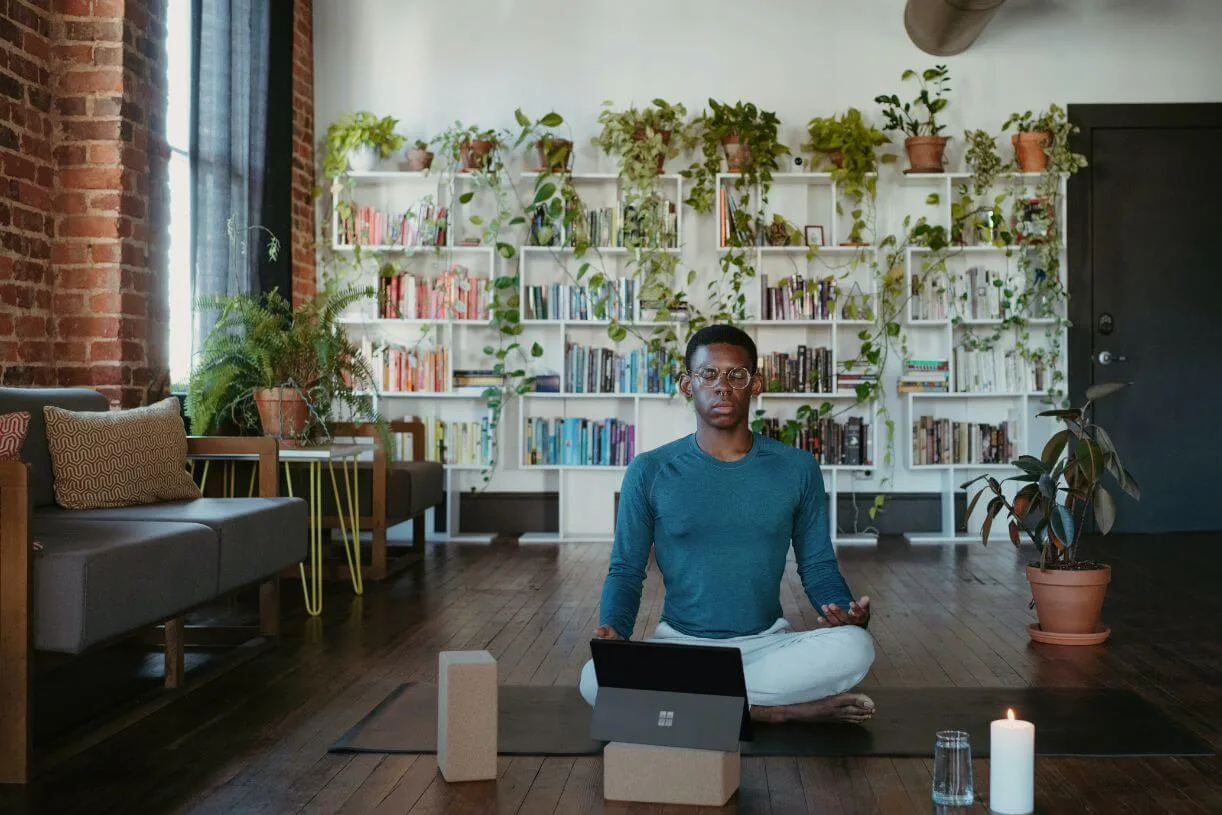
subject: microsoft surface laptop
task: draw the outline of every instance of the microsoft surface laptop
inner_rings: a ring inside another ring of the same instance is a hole
[[[599,687],[591,723],[591,738],[597,740],[727,751],[739,751],[741,741],[753,740],[740,650],[730,647],[593,639],[590,644]]]

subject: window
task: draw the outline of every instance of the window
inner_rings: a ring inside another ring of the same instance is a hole
[[[169,167],[169,191],[170,213],[168,263],[169,285],[169,358],[170,380],[174,390],[185,389],[191,368],[193,319],[191,275],[192,240],[191,176],[192,50],[192,2],[169,2],[167,6],[167,114],[166,119],[167,139],[170,150]]]

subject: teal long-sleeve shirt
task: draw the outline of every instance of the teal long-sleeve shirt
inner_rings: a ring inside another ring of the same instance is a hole
[[[651,546],[664,579],[665,594],[662,620],[686,635],[718,639],[753,634],[768,629],[781,615],[780,586],[791,541],[803,588],[814,607],[835,603],[846,609],[852,597],[837,564],[830,536],[821,468],[810,453],[754,433],[751,451],[735,462],[723,462],[700,449],[693,434],[636,457],[629,466],[622,485],[610,565],[601,596],[600,621],[627,639],[635,626]]]

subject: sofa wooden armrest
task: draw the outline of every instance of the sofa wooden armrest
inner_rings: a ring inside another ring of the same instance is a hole
[[[29,776],[31,735],[29,704],[32,668],[31,597],[30,591],[32,566],[29,531],[28,465],[19,461],[0,461],[0,664],[0,783],[24,783]]]
[[[387,532],[388,524],[388,508],[387,503],[389,474],[387,453],[383,448],[382,435],[376,425],[369,423],[336,423],[331,426],[332,435],[337,438],[372,438],[373,464],[370,472],[371,494],[370,514],[360,516],[361,529],[372,533],[371,564],[364,575],[372,580],[382,580],[418,559],[423,550],[426,533],[425,518],[423,510],[411,517],[413,525],[413,547],[401,556],[391,559],[388,554]],[[387,422],[389,434],[409,434],[411,439],[412,461],[425,461],[425,427],[421,421],[414,419],[395,419]],[[339,517],[328,515],[322,521],[329,527],[339,527]]]
[[[244,459],[253,455],[258,457],[258,497],[279,497],[278,441],[271,437],[207,436],[187,436],[188,456],[214,456],[220,458],[231,457]]]

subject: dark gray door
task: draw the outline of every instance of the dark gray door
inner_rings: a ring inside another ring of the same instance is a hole
[[[1222,236],[1222,105],[1121,105],[1113,106],[1070,106],[1070,118],[1082,127],[1078,148],[1091,164],[1070,185],[1069,262],[1072,328],[1070,332],[1070,394],[1077,405],[1089,383],[1131,381],[1130,388],[1098,401],[1094,418],[1111,436],[1125,464],[1142,487],[1139,503],[1117,492],[1118,514],[1114,531],[1155,532],[1222,529],[1222,499],[1217,491],[1222,459],[1222,258],[1216,248]]]

